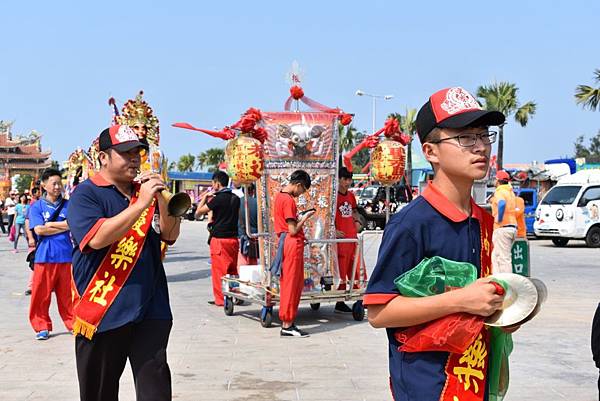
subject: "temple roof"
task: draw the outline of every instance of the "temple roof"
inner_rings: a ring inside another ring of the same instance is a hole
[[[0,132],[0,146],[3,147],[15,147],[20,145],[20,142],[18,141],[13,140],[9,139],[9,134],[6,132]]]
[[[12,162],[4,163],[2,168],[6,168],[14,170],[37,170],[44,169],[51,166],[53,162],[47,160],[39,163],[30,163]]]
[[[35,159],[45,159],[50,158],[51,152],[24,153],[8,153],[0,151],[0,160],[4,160],[21,159],[25,160],[30,159],[28,160]]]
[[[42,151],[41,144],[41,135],[33,129],[28,136],[18,135],[14,136],[11,132],[12,122],[7,122],[0,120],[0,168],[6,173],[12,170],[16,170],[33,171],[37,172],[46,168],[50,167],[52,163],[49,159],[51,155],[51,151]]]
[[[9,134],[3,131],[0,135],[0,159],[24,158],[37,159],[44,159],[50,157],[51,153],[50,151],[41,151],[40,140],[40,136],[27,138],[19,137],[16,139],[9,138]],[[16,149],[16,152],[7,152],[6,149]]]

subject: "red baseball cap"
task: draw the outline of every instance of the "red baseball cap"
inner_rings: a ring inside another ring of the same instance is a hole
[[[498,170],[496,174],[496,179],[499,180],[506,181],[510,181],[511,179],[509,173],[504,170]]]
[[[504,114],[498,111],[492,111],[484,110],[475,98],[468,92],[460,87],[454,87],[441,90],[435,93],[429,98],[428,102],[423,105],[417,114],[416,123],[417,132],[422,143],[425,142],[428,135],[434,128],[462,128],[470,126],[497,126],[503,124],[505,120]]]
[[[126,152],[137,147],[149,148],[148,147],[147,143],[141,142],[135,132],[127,125],[114,125],[103,130],[99,136],[99,150],[104,151],[111,148],[121,152]]]

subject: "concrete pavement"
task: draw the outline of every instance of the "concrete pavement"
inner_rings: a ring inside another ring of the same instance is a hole
[[[333,305],[323,305],[319,311],[313,311],[307,306],[301,308],[297,323],[312,334],[307,339],[280,339],[278,321],[269,329],[262,328],[258,319],[259,305],[236,306],[233,317],[225,316],[222,309],[207,304],[210,294],[210,272],[205,223],[184,221],[180,240],[169,252],[166,264],[174,321],[168,352],[173,381],[174,400],[221,400],[240,401],[269,400],[389,400],[386,339],[384,330],[372,329],[367,322],[355,322],[352,317],[333,314]],[[596,384],[598,374],[590,357],[590,322],[600,297],[595,285],[600,278],[600,249],[587,249],[581,244],[574,243],[565,248],[556,248],[548,241],[531,241],[533,275],[545,281],[549,291],[549,299],[539,316],[514,335],[515,349],[511,358],[511,384],[506,401],[558,400],[589,401],[598,399]],[[74,342],[60,321],[54,301],[51,308],[55,331],[49,341],[36,341],[28,320],[29,297],[23,294],[29,273],[24,261],[26,253],[11,254],[8,240],[3,235],[0,242],[0,400],[78,400],[78,392],[74,356]],[[126,367],[121,382],[121,400],[135,400],[130,368]],[[372,268],[378,247],[377,238],[371,238],[366,246],[368,263]]]

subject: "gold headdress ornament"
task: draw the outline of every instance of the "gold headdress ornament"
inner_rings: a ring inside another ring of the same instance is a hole
[[[149,144],[157,146],[159,145],[159,122],[157,117],[153,113],[152,109],[147,102],[142,99],[143,95],[143,91],[141,89],[140,91],[134,100],[128,100],[124,105],[122,109],[121,115],[116,117],[117,123],[132,126],[138,123],[145,124],[147,131],[147,136],[146,138]]]
[[[100,164],[98,159],[99,155],[99,139],[97,136],[88,149],[87,153],[89,156],[95,171],[99,171],[100,167]]]

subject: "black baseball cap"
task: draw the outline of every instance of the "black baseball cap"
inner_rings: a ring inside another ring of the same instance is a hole
[[[417,115],[416,122],[416,128],[421,143],[426,142],[427,135],[435,128],[462,128],[470,126],[497,126],[501,125],[505,122],[505,118],[504,114],[498,111],[494,111],[484,110],[474,97],[468,92],[460,87],[453,87],[440,90],[432,95],[427,102],[422,106]]]
[[[141,141],[132,129],[126,125],[114,125],[102,131],[99,136],[99,151],[104,151],[112,148],[120,152],[126,152],[137,147],[148,148],[148,144]]]

